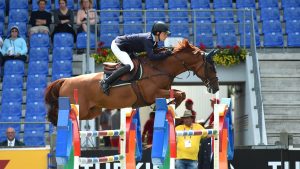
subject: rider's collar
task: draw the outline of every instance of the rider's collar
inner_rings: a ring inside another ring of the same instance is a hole
[[[155,40],[155,36],[151,33],[152,39],[155,43],[156,41]]]

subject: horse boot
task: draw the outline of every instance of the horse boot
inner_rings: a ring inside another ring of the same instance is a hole
[[[110,84],[117,80],[119,77],[130,71],[130,64],[129,66],[128,64],[124,66],[114,72],[107,78],[100,81],[100,84],[104,93],[107,95],[109,95],[109,92]]]

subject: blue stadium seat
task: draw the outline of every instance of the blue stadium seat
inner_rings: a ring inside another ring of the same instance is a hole
[[[142,0],[132,0],[128,1],[123,1],[123,9],[127,10],[128,9],[138,9],[142,10]]]
[[[36,34],[32,34],[30,38],[30,45],[31,49],[33,47],[49,47],[50,45],[50,39],[48,34],[42,33],[34,33]]]
[[[241,8],[254,8],[255,9],[256,8],[255,1],[256,0],[236,0],[236,8],[240,9]]]
[[[46,131],[33,130],[35,129],[30,130],[26,130],[26,129],[25,127],[24,136],[24,144],[27,146],[36,147],[40,147],[40,146],[44,147],[45,145],[45,139],[44,132]]]
[[[206,8],[204,9],[210,8],[210,0],[191,0],[191,9],[193,9]]]
[[[129,11],[123,11],[123,18],[124,22],[129,22],[133,21],[138,22],[142,22],[143,20],[142,16],[143,17],[142,11],[131,10]]]
[[[19,137],[19,133],[21,129],[21,125],[19,124],[14,123],[17,122],[21,122],[21,116],[12,114],[7,115],[9,114],[2,113],[0,119],[1,122],[13,122],[10,124],[0,124],[0,131],[2,132],[1,135],[5,133],[7,128],[9,127],[13,127],[14,128],[16,133],[16,137]]]
[[[264,47],[283,47],[284,42],[283,41],[283,37],[282,33],[277,33],[273,32],[275,33],[268,33],[264,34]]]
[[[4,89],[5,88],[18,88],[22,89],[23,87],[23,75],[4,75],[3,78],[3,84],[2,88]]]
[[[298,0],[282,0],[282,7],[285,8],[296,7],[300,7],[300,1]]]
[[[186,0],[172,0],[168,2],[168,8],[171,9],[187,9],[187,7],[188,1]]]
[[[100,22],[103,23],[101,22],[106,22],[110,21],[112,22],[114,21],[119,22],[119,20],[120,12],[115,10],[120,10],[118,9],[108,9],[106,10],[101,10],[100,13]]]
[[[43,88],[29,88],[27,89],[26,98],[26,102],[40,102],[44,101],[44,93],[45,89]]]
[[[53,42],[53,46],[56,47],[69,47],[73,48],[74,46],[74,38],[72,34],[68,33],[57,33],[54,35]]]
[[[52,57],[53,55],[52,59],[53,61],[62,60],[68,60],[72,61],[73,59],[73,49],[70,47],[56,47],[54,48],[53,49],[53,53]]]
[[[260,19],[261,21],[270,20],[279,20],[280,18],[280,14],[279,9],[275,7],[276,8],[272,8],[270,7],[268,8],[261,8],[261,12]]]
[[[166,21],[166,15],[165,11],[159,10],[147,10],[145,14],[147,24],[149,22],[162,21]]]
[[[5,10],[0,8],[0,22],[4,22],[5,20]]]
[[[53,75],[52,73],[52,79],[50,80],[54,81],[62,78],[67,78],[72,76],[72,74],[70,73],[55,73],[55,71]]]
[[[278,20],[271,20],[267,21],[264,21],[262,27],[262,33],[270,33],[275,32],[282,33],[282,31],[281,22]]]
[[[188,22],[189,20],[188,16],[188,12],[187,10],[175,9],[173,10],[169,10],[169,18],[170,22],[177,22],[175,21]]]
[[[76,44],[78,49],[85,49],[87,46],[87,34],[84,32],[80,32],[82,33],[78,33],[77,38]],[[90,36],[90,46],[91,48],[95,48],[95,34],[91,33]]]
[[[10,116],[16,116],[21,117],[22,111],[22,104],[19,102],[10,102],[8,103],[4,102],[3,104],[2,102],[1,109],[1,114],[4,115],[5,113],[5,117]]]
[[[145,32],[142,30],[144,30],[144,26],[143,23],[139,22],[127,22],[125,23],[124,24],[124,34],[132,34]]]
[[[211,9],[207,8],[209,9],[204,8],[201,8],[197,9],[193,11],[192,10],[191,16],[192,14],[192,20],[195,22],[207,21],[211,22],[211,12],[209,10]]]
[[[0,9],[5,9],[6,7],[5,1],[7,0],[0,0]]]
[[[251,45],[251,41],[250,37],[251,39],[251,34],[249,33],[245,33],[247,34],[241,34],[240,39],[240,46],[243,47],[249,48]],[[259,47],[260,47],[260,39],[259,34],[255,34],[256,42],[256,46]]]
[[[115,38],[115,37],[119,35],[117,34],[103,34],[101,35],[100,36],[100,41],[104,43],[103,47],[105,47],[110,48],[111,44],[111,43]]]
[[[145,0],[145,5],[146,9],[164,9],[164,0]]]
[[[13,102],[22,103],[22,88],[4,88],[2,92],[2,103],[6,103]]]
[[[217,21],[228,20],[232,20],[233,22],[234,17],[233,13],[232,8],[222,8],[215,10],[215,20]]]
[[[290,47],[300,47],[300,34],[299,32],[295,32],[293,33],[289,33],[287,36],[287,46]]]
[[[4,75],[24,75],[24,62],[20,60],[7,60],[6,62],[5,60],[4,67]]]
[[[19,35],[24,38],[26,39],[27,31],[27,22],[9,22],[8,27],[8,29],[6,30],[10,30],[12,26],[18,26],[19,30]],[[10,31],[7,31],[7,37],[8,36],[10,35]]]
[[[31,61],[29,62],[28,71],[28,75],[42,74],[47,75],[48,73],[48,61]]]
[[[38,0],[32,0],[32,11],[37,11],[39,9],[38,4]],[[46,4],[46,9],[45,10],[49,12],[50,10],[51,12],[51,4],[48,0]]]
[[[33,75],[28,75],[27,78],[27,89],[30,88],[46,88],[47,84],[47,76],[45,75],[40,74],[37,74]]]
[[[40,116],[45,117],[47,109],[46,110],[46,106],[44,102],[27,102],[26,105],[26,115],[24,116]]]
[[[32,61],[48,61],[49,59],[49,48],[47,47],[31,47],[29,51],[29,59],[30,63]]]
[[[171,36],[174,37],[178,37],[189,38],[190,33],[189,32],[189,24],[187,23],[175,22],[171,22],[170,25]]]
[[[9,6],[10,10],[13,9],[28,9],[28,0],[9,0],[9,4],[10,2]]]
[[[212,2],[214,2],[214,6],[215,10],[217,8],[232,8],[232,0],[215,0]]]
[[[247,33],[251,32],[251,24],[250,20],[245,21],[247,22],[240,22],[239,25],[239,33],[242,34],[245,32]],[[257,22],[254,22],[254,28],[256,33],[258,33],[259,29],[258,31],[258,26]]]
[[[4,31],[3,33],[4,29],[4,22],[0,22],[0,36],[3,36],[4,35]]]
[[[120,0],[108,0],[110,1],[106,0],[99,0],[100,2],[100,7],[101,11],[103,9],[120,9]]]
[[[287,20],[286,23],[286,32],[287,34],[297,32],[299,32],[300,28],[300,20]]]
[[[109,21],[107,22],[102,22],[100,25],[100,34],[105,34],[112,33],[119,34],[120,28],[119,22],[114,21],[114,22]]]
[[[9,22],[28,22],[28,10],[26,9],[11,9],[9,12]]]
[[[213,41],[214,43],[213,36],[214,35],[207,33],[203,33],[196,35],[196,44],[193,45],[198,46],[201,44],[205,45],[206,48],[213,48],[214,46]]]
[[[68,60],[55,60],[57,61],[53,61],[52,70],[53,72],[51,73],[65,73],[72,74],[72,61]]]
[[[273,7],[278,8],[278,0],[260,0],[259,3],[259,7],[262,8],[266,8]]]
[[[228,46],[235,46],[237,43],[237,39],[235,34],[231,33],[224,33],[222,34],[218,34],[217,37],[217,46],[225,47]]]
[[[300,20],[300,7],[295,8],[293,7],[289,8],[284,8],[284,19],[287,20]]]
[[[241,10],[238,10],[237,13],[237,21],[242,22],[249,20],[251,20],[252,16],[252,11],[249,9],[245,9]],[[254,8],[253,10],[254,14],[253,17],[255,21],[256,19],[256,12],[255,14],[256,10]]]
[[[25,117],[25,122],[46,122],[45,115],[44,116],[40,115],[30,115],[26,114]],[[45,124],[25,124],[24,129],[24,131],[32,130],[43,131],[45,130]]]
[[[195,28],[194,33],[195,34],[197,35],[202,33],[211,34],[213,33],[212,24],[210,21],[200,21],[202,22],[197,22],[194,28]]]
[[[73,10],[75,9],[74,4],[74,0],[67,0],[67,5],[68,9]],[[55,9],[59,9],[59,0],[55,0]]]
[[[229,21],[225,20],[224,21],[220,21],[216,22],[216,32],[217,34],[224,33],[231,33],[235,34],[235,23],[233,21]]]

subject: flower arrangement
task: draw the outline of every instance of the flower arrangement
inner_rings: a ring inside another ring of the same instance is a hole
[[[217,46],[217,48],[221,51],[214,56],[213,61],[216,63],[214,64],[221,65],[227,67],[234,66],[232,65],[238,64],[245,61],[247,54],[247,50],[238,46],[227,46],[224,48]],[[206,49],[205,45],[201,44],[200,44],[199,48],[204,51],[206,51]]]
[[[103,63],[104,62],[117,62],[118,60],[110,48],[104,48],[104,43],[99,41],[98,46],[96,53],[91,54],[91,58],[92,57],[94,58],[96,63],[99,64]]]

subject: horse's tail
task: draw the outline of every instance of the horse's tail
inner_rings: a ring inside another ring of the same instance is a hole
[[[58,102],[59,92],[62,85],[65,80],[66,79],[59,79],[53,82],[46,88],[45,93],[45,101],[48,111],[47,117],[50,122],[54,125],[56,126],[57,125],[58,115]]]

